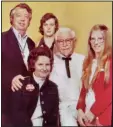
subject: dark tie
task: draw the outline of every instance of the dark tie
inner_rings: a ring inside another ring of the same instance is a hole
[[[69,60],[71,60],[71,58],[69,57],[65,58],[67,57],[62,57],[63,60],[65,60],[65,65],[67,73],[68,78],[70,78],[71,77],[70,72],[69,64]]]

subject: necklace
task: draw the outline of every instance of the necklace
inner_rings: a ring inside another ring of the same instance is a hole
[[[20,43],[18,43],[20,48],[23,59],[25,57],[24,52],[27,42],[25,43],[23,49],[22,46],[21,47]]]

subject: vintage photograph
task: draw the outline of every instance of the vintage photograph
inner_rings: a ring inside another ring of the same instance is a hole
[[[112,126],[112,2],[68,2],[59,2],[17,1],[2,1],[1,4],[1,119],[2,127],[21,127],[44,126],[52,127],[71,126]]]

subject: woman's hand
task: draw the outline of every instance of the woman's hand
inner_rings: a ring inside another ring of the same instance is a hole
[[[88,120],[86,116],[85,115],[85,114],[82,109],[80,109],[78,110],[77,119],[78,121],[81,126],[86,126],[85,123],[86,122],[88,122]]]
[[[85,114],[87,118],[89,123],[90,123],[94,120],[95,116],[90,110],[89,112],[88,112]]]

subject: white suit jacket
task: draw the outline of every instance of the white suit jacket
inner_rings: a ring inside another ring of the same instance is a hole
[[[66,61],[62,60],[61,54],[60,56],[56,55],[54,55],[54,60],[53,69],[50,75],[50,80],[54,82],[58,85],[59,94],[60,102],[60,108],[69,107],[67,106],[74,105],[75,110],[76,108],[76,107],[79,96],[81,88],[81,80],[82,70],[82,66],[84,58],[84,55],[79,54],[77,53],[73,53],[71,57],[73,59],[69,61],[70,70],[71,76],[71,78],[68,78],[67,75],[65,66],[65,62]]]

